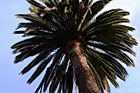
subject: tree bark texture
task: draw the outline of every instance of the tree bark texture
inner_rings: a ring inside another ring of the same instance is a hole
[[[76,80],[78,81],[80,89],[82,93],[101,93],[101,92],[98,87],[97,83],[95,79],[95,77],[87,62],[86,58],[84,54],[84,51],[80,42],[76,41],[71,41],[70,43],[72,44],[68,44],[71,46],[68,46],[67,51],[70,57],[71,62],[73,67],[73,69],[76,75]]]

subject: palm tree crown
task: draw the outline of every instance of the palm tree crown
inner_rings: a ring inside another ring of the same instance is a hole
[[[129,19],[123,17],[126,16],[130,13],[121,9],[112,9],[101,14],[97,15],[111,0],[99,0],[93,3],[93,0],[80,0],[82,1],[76,0],[39,0],[43,3],[39,3],[34,0],[26,0],[31,4],[31,8],[28,9],[32,12],[29,14],[19,14],[15,17],[26,19],[27,22],[20,23],[17,29],[26,28],[20,32],[19,30],[14,32],[16,34],[23,34],[23,37],[29,37],[24,40],[18,42],[12,46],[13,53],[18,53],[15,60],[15,64],[27,58],[36,55],[36,58],[33,59],[31,63],[26,66],[21,72],[23,74],[27,73],[30,70],[37,65],[38,66],[33,74],[28,81],[29,84],[33,82],[44,70],[46,71],[42,80],[40,84],[36,90],[36,92],[40,92],[44,91],[45,92],[49,85],[50,93],[54,93],[56,90],[60,93],[61,92],[66,93],[64,92],[72,93],[74,84],[79,85],[78,81],[75,77],[75,71],[73,70],[68,49],[71,48],[72,42],[76,42],[80,43],[83,50],[84,55],[86,56],[87,62],[89,66],[93,72],[98,86],[103,93],[105,88],[108,92],[109,90],[108,79],[115,87],[119,86],[115,79],[118,77],[124,81],[127,74],[128,74],[124,67],[122,66],[121,62],[129,66],[134,66],[133,60],[127,55],[129,53],[135,56],[135,54],[131,48],[138,43],[136,41],[129,33],[129,31],[133,31],[134,29],[133,27],[127,26],[121,23],[129,23]]]

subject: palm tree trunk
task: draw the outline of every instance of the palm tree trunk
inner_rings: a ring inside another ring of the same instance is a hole
[[[84,49],[83,49],[81,44],[79,43],[81,42],[76,41],[72,40],[74,41],[71,41],[67,48],[67,53],[69,54],[72,66],[73,66],[73,69],[76,75],[76,80],[78,80],[79,86],[82,93],[101,93],[101,92],[98,87],[97,82],[96,83],[95,77],[92,71],[88,65],[85,55],[82,53],[84,53]]]

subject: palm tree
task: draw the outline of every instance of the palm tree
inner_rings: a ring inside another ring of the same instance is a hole
[[[14,32],[16,34],[23,34],[23,37],[26,37],[26,39],[16,43],[10,48],[14,49],[12,53],[17,53],[15,60],[15,64],[23,60],[32,56],[36,56],[21,72],[23,75],[35,67],[38,66],[35,71],[32,75],[27,82],[30,84],[44,71],[45,72],[44,76],[36,90],[36,93],[45,92],[49,86],[49,92],[53,93],[57,90],[57,93],[72,93],[73,89],[73,85],[75,85],[76,91],[79,90],[79,93],[104,93],[104,89],[109,92],[110,90],[108,83],[108,79],[115,87],[120,87],[116,81],[117,77],[125,81],[125,78],[128,74],[126,70],[121,64],[125,64],[128,66],[134,66],[133,60],[128,56],[128,53],[136,56],[132,49],[133,46],[137,44],[136,40],[129,34],[129,31],[133,31],[135,28],[128,26],[124,25],[124,23],[129,23],[129,19],[125,18],[130,13],[121,9],[112,9],[99,14],[106,4],[107,4],[112,0],[99,0],[95,2],[92,0],[41,0],[41,4],[34,0],[26,0],[31,4],[31,8],[28,9],[32,12],[29,14],[19,14],[15,16],[24,19],[28,21],[20,23],[17,29],[21,29]]]

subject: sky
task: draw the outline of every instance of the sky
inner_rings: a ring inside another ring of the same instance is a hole
[[[25,1],[27,0],[1,0],[0,7],[0,28],[1,32],[0,37],[0,61],[0,93],[34,93],[34,92],[38,85],[41,79],[41,77],[42,75],[30,85],[26,83],[31,74],[34,69],[30,72],[24,75],[23,76],[19,74],[22,69],[30,62],[30,59],[28,59],[24,61],[19,64],[14,64],[15,55],[12,54],[12,49],[9,48],[15,43],[21,40],[23,40],[24,39],[19,36],[21,35],[14,35],[13,33],[18,24],[19,23],[24,21],[20,19],[18,19],[14,16],[17,14],[29,13],[28,9],[30,5]],[[117,89],[115,89],[110,83],[111,89],[111,93],[140,93],[140,49],[139,44],[138,46],[133,48],[134,51],[136,51],[136,57],[132,57],[134,61],[136,66],[134,67],[126,67],[127,70],[129,74],[127,77],[125,82],[122,81],[118,79],[117,81],[119,82],[120,87]],[[139,3],[140,5],[140,0],[114,0],[108,4],[103,11],[108,10],[114,8],[121,8],[130,12],[130,16],[127,17],[130,19],[130,25],[136,28],[136,30],[132,33],[133,37],[135,37],[138,42],[140,41],[140,37],[138,33],[139,33],[140,29],[140,18],[139,20],[140,14],[139,8],[140,9]]]

